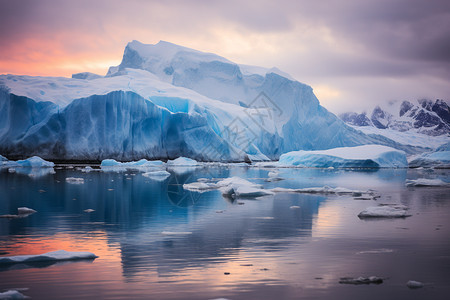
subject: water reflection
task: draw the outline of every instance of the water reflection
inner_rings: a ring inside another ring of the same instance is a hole
[[[322,289],[342,290],[337,279],[341,276],[390,276],[397,287],[408,279],[420,279],[418,274],[427,274],[432,282],[437,282],[439,291],[449,291],[433,273],[450,280],[450,275],[443,266],[448,265],[450,246],[448,241],[450,201],[447,188],[413,189],[404,187],[405,179],[426,175],[404,170],[381,170],[374,172],[308,169],[279,169],[279,174],[284,180],[276,182],[266,182],[270,169],[213,167],[171,173],[170,177],[162,182],[152,180],[135,171],[83,173],[72,169],[62,169],[38,178],[0,171],[0,214],[13,213],[22,205],[39,211],[27,218],[14,220],[0,219],[0,253],[10,255],[40,253],[61,249],[72,251],[90,251],[101,257],[88,265],[52,265],[50,269],[32,265],[25,269],[3,268],[1,274],[9,274],[0,288],[25,280],[32,287],[37,277],[52,273],[54,281],[48,280],[46,286],[54,286],[61,282],[72,282],[71,271],[76,270],[79,285],[83,285],[85,293],[90,296],[96,287],[106,285],[105,298],[117,298],[127,292],[129,297],[145,299],[150,294],[162,299],[177,298],[173,291],[182,288],[186,293],[184,299],[225,297],[235,299],[253,298],[270,299],[270,295],[283,295],[285,299],[298,298],[298,294],[317,298]],[[276,187],[297,188],[328,185],[359,189],[374,188],[383,195],[378,201],[355,200],[350,196],[332,196],[293,194],[283,194],[255,199],[224,199],[219,191],[197,193],[184,190],[181,185],[203,178],[227,178],[233,176],[240,176],[268,188]],[[377,222],[365,222],[358,219],[357,214],[366,207],[379,203],[399,203],[409,206],[413,217],[403,220],[392,220]],[[66,177],[83,177],[85,184],[75,185],[65,182]],[[77,298],[77,285],[66,287]],[[393,292],[388,283],[380,287],[388,294]],[[447,176],[445,172],[437,171],[425,176]],[[52,297],[56,299],[68,296],[62,291]],[[163,231],[188,234],[183,235],[163,235]],[[371,299],[382,296],[375,293],[364,297]],[[348,297],[348,293],[342,292],[336,299]],[[381,254],[372,249],[390,249]],[[93,213],[84,213],[87,208],[94,209]],[[84,282],[84,277],[89,277],[92,282]],[[363,296],[368,293],[361,290],[358,295]]]

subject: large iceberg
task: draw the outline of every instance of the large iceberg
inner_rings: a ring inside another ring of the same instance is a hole
[[[404,168],[408,167],[405,152],[385,146],[377,145],[364,145],[355,147],[343,147],[326,150],[308,151],[295,151],[283,154],[280,158],[279,164],[283,166],[313,167],[320,168],[326,168],[330,167],[341,168]]]
[[[201,52],[165,42],[149,45],[134,41],[127,45],[120,66],[110,68],[106,77],[77,74],[73,78],[0,75],[0,153],[11,158],[20,158],[38,154],[47,160],[98,161],[109,158],[124,161],[147,159],[173,159],[181,155],[202,161],[250,161],[276,159],[283,153],[295,150],[313,150],[367,144],[384,144],[416,154],[419,148],[397,143],[387,138],[371,137],[350,127],[320,105],[311,87],[295,80],[278,70],[239,65],[217,55]]]
[[[433,152],[429,152],[416,156],[410,158],[409,165],[411,167],[433,167],[446,168],[450,168],[450,141],[449,143],[444,144],[439,147]]]

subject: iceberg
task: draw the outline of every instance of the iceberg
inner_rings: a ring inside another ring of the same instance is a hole
[[[397,143],[387,138],[373,137],[352,128],[321,106],[311,87],[298,81],[278,70],[239,65],[217,55],[198,51],[162,41],[154,45],[146,45],[134,40],[126,46],[120,66],[111,67],[106,77],[101,77],[86,73],[76,74],[71,78],[0,75],[0,153],[11,158],[39,155],[44,159],[74,161],[101,161],[105,159],[114,159],[120,161],[135,161],[141,159],[175,159],[181,155],[200,161],[242,162],[276,160],[283,153],[296,150],[318,150],[367,144],[384,144],[412,153],[419,153],[423,148]]]
[[[436,151],[424,153],[420,155],[411,157],[409,164],[410,167],[427,167],[446,168],[450,168],[450,142],[442,145],[435,150]]]
[[[405,152],[385,146],[379,145],[364,145],[362,146],[337,148],[319,151],[295,151],[282,154],[278,163],[282,166],[312,167],[319,168],[327,168],[331,167],[338,168],[404,168],[408,167],[406,156]]]
[[[0,257],[0,265],[8,264],[25,263],[43,262],[56,261],[75,260],[84,259],[94,259],[98,257],[94,254],[90,252],[74,252],[62,250],[55,251],[37,255],[28,255],[8,256],[4,256]]]

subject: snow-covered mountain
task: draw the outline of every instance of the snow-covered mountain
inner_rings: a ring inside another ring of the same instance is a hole
[[[406,100],[399,104],[394,102],[386,107],[382,108],[378,106],[373,109],[370,118],[364,113],[358,114],[359,113],[350,112],[339,115],[342,120],[351,125],[358,126],[372,126],[381,129],[389,129],[402,132],[409,131],[433,136],[450,135],[450,109],[447,103],[442,100],[430,101],[432,100],[419,100],[416,105]]]
[[[267,69],[236,64],[215,54],[205,53],[162,41],[154,45],[147,45],[134,41],[126,46],[121,64],[110,68],[107,75],[103,77],[88,73],[74,74],[73,78],[0,75],[0,154],[13,158],[35,155],[54,160],[98,160],[113,158],[118,160],[163,159],[185,156],[199,160],[234,161],[276,159],[283,153],[295,150],[310,150],[367,144],[383,144],[412,153],[418,152],[418,147],[397,143],[385,137],[374,135],[369,136],[349,126],[320,105],[311,87],[297,81],[277,69]]]

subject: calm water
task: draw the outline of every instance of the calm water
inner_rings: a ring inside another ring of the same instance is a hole
[[[25,219],[0,219],[0,255],[37,254],[60,249],[71,251],[91,251],[99,256],[96,260],[50,264],[0,266],[0,291],[12,288],[28,288],[23,294],[36,299],[327,299],[446,299],[450,292],[450,189],[442,187],[430,188],[404,188],[404,180],[422,177],[450,180],[449,171],[382,170],[374,172],[302,169],[281,169],[279,175],[287,179],[279,182],[265,182],[270,170],[238,167],[227,168],[211,167],[176,171],[164,182],[153,181],[136,172],[108,173],[95,172],[83,173],[75,169],[57,169],[55,174],[12,174],[3,169],[0,173],[0,214],[16,213],[17,207],[26,206],[39,211]],[[307,195],[283,193],[264,198],[230,200],[222,197],[219,191],[200,193],[184,191],[180,185],[202,178],[224,178],[237,175],[268,187],[340,186],[357,189],[374,189],[382,195],[378,200],[355,200],[350,196]],[[413,216],[405,219],[363,221],[356,216],[360,211],[379,203],[400,203],[408,206]],[[381,276],[386,279],[381,285],[339,285],[339,277]],[[407,280],[417,280],[426,284],[422,289],[412,290],[406,287]],[[65,177],[83,177],[86,182],[81,185],[65,183]],[[163,235],[163,231],[192,233],[181,235]],[[93,213],[84,213],[87,208],[95,209]]]

